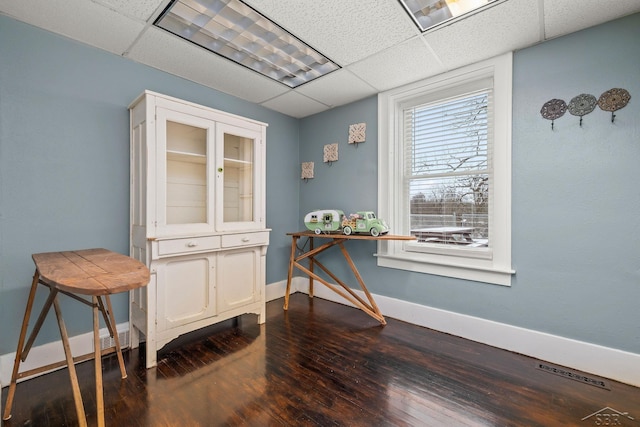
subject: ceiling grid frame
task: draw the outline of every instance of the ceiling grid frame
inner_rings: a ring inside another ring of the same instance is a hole
[[[640,2],[636,0],[580,0],[580,7],[576,9],[576,0],[504,0],[486,10],[422,33],[398,1],[371,2],[366,0],[329,0],[302,5],[298,0],[242,0],[249,6],[267,17],[299,39],[334,61],[342,68],[295,88],[281,84],[154,27],[153,23],[171,0],[29,0],[0,0],[0,14],[189,80],[295,118],[301,118],[374,95],[384,90],[422,79],[511,51],[517,50],[625,16],[640,12]],[[418,58],[417,65],[411,66],[411,58]]]

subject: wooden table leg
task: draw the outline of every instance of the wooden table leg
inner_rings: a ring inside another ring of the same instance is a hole
[[[373,310],[379,317],[380,324],[386,325],[386,321],[372,296],[368,290],[361,276],[349,254],[344,245],[341,242],[339,245],[344,257],[347,261],[352,271],[370,303]]]
[[[72,388],[79,426],[86,427],[87,423],[79,386],[77,374],[75,368],[74,362],[70,347],[69,340],[65,325],[62,316],[57,297],[53,303],[59,327],[63,345]]]
[[[290,292],[293,273],[298,236],[292,236],[292,241],[289,264],[287,284],[285,294],[284,310],[288,310]]]
[[[313,298],[314,294],[314,280],[312,276],[309,276],[309,298]],[[314,270],[314,258],[310,256],[309,261],[309,269],[313,274]],[[310,244],[310,248],[309,251],[313,251],[314,247],[314,238],[310,236],[309,240]]]
[[[41,310],[40,314],[26,343],[22,350],[21,359],[23,363],[26,360],[36,338],[56,297],[58,292],[51,289],[49,289],[50,293]]]
[[[126,368],[125,367],[117,330],[114,316],[112,306],[109,295],[105,295],[105,299],[107,306],[107,321],[110,325],[110,328],[113,332],[113,338],[115,343],[116,351],[120,367],[122,380],[123,379],[127,378]]]
[[[316,274],[309,271],[307,267],[297,263],[297,268],[309,275],[313,275],[314,279],[323,284],[328,288],[345,299],[364,312],[377,320],[382,324],[387,324],[383,316],[378,313],[356,294],[341,281],[338,284],[344,288],[344,291]],[[323,268],[322,264],[317,264],[327,273],[329,273],[328,269]]]
[[[18,343],[11,380],[9,388],[3,416],[3,420],[9,420],[11,417],[11,410],[16,387],[23,347],[24,345],[29,321],[39,279],[39,274],[37,268],[34,275],[26,307]]]
[[[383,325],[386,325],[386,321],[371,294],[368,290],[359,272],[344,245],[343,240],[334,238],[331,242],[324,244],[316,249],[311,249],[293,260],[294,266],[309,276],[309,278],[319,281],[331,290],[341,296],[366,313],[377,320]],[[365,295],[368,302],[363,299],[320,262],[313,257],[335,245],[339,246],[343,255]],[[319,276],[312,269],[316,265],[336,282],[340,286],[345,290],[343,291]],[[310,258],[310,263],[308,268],[300,263],[304,258]]]
[[[102,376],[101,349],[99,333],[99,309],[98,298],[100,297],[92,296],[93,308],[93,326],[94,348],[94,357],[95,379],[97,422],[99,427],[104,427],[105,423],[104,418],[104,401]]]

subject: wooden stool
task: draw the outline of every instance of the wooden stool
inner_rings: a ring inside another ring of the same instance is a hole
[[[79,426],[86,426],[87,422],[74,363],[93,358],[95,368],[97,421],[99,426],[104,426],[104,404],[102,378],[101,356],[116,351],[123,380],[127,377],[109,295],[131,290],[148,284],[150,277],[146,266],[133,258],[103,249],[89,249],[76,251],[43,253],[31,255],[36,266],[19,338],[15,360],[4,412],[3,419],[8,420],[11,416],[11,410],[17,380],[67,365],[69,372]],[[58,299],[61,293],[93,308],[93,330],[94,352],[73,358]],[[66,360],[58,362],[19,373],[20,363],[25,361],[48,312],[53,304],[59,327]],[[49,295],[26,343],[25,338],[38,283],[49,288]],[[101,351],[99,332],[99,311],[103,316],[115,346]],[[77,295],[91,297],[90,301],[86,298]]]

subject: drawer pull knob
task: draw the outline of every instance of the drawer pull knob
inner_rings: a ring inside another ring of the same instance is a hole
[[[249,242],[250,240],[251,239],[247,237],[243,237],[245,238],[242,238],[242,242]]]
[[[199,244],[196,242],[192,241],[188,243],[187,246],[190,247],[195,247]]]

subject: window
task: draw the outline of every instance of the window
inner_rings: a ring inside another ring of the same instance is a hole
[[[511,285],[511,117],[512,57],[511,53],[384,93],[379,94],[379,217],[387,219],[393,233],[417,236],[415,241],[385,241],[379,243],[378,265],[502,285]]]

